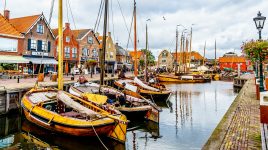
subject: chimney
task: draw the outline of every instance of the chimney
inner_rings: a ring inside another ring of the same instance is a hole
[[[70,28],[70,23],[65,23],[65,28]]]
[[[118,42],[116,42],[116,46],[118,46]]]
[[[108,32],[108,37],[111,37],[111,32]]]
[[[8,21],[10,18],[10,11],[8,10],[4,10],[4,16]]]

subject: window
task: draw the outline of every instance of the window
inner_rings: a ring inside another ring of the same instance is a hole
[[[65,47],[65,58],[70,58],[70,47]]]
[[[93,49],[92,52],[92,57],[94,58],[98,57],[98,53],[96,49]]]
[[[47,50],[47,45],[45,41],[42,41],[42,50],[45,51]]]
[[[72,58],[77,58],[77,48],[72,48]]]
[[[18,40],[5,38],[0,38],[0,51],[9,52],[17,52]]]
[[[87,48],[83,48],[82,52],[82,56],[88,56],[88,49]]]
[[[113,58],[113,52],[110,52],[110,58]]]
[[[89,36],[88,37],[88,42],[89,44],[93,44],[93,37]]]
[[[37,41],[32,39],[31,42],[31,50],[37,50]]]
[[[163,52],[162,55],[163,58],[167,57],[167,52]]]
[[[161,61],[164,63],[167,61],[165,59]]]
[[[66,36],[66,42],[69,43],[70,41],[70,37],[68,36]]]
[[[43,34],[44,32],[44,26],[41,24],[37,24],[37,33]]]

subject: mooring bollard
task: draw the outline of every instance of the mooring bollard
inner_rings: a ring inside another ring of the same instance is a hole
[[[20,77],[18,75],[17,82],[18,83],[20,83]]]

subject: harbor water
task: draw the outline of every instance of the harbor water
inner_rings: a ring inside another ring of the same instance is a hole
[[[122,149],[133,150],[154,150],[158,149],[162,150],[173,149],[201,149],[237,95],[234,91],[233,86],[231,82],[215,81],[210,83],[200,84],[167,84],[166,86],[174,92],[167,101],[161,100],[154,100],[162,109],[160,116],[160,123],[158,124],[152,122],[140,121],[134,121],[129,124],[127,134],[127,140],[125,144],[118,143],[108,138],[102,137],[99,139],[96,137],[76,137],[61,135],[43,129],[30,123],[24,119],[22,115],[15,114],[6,116],[0,116],[0,149],[46,149],[77,149],[81,150],[86,149],[105,149],[106,146],[109,149],[124,150]]]

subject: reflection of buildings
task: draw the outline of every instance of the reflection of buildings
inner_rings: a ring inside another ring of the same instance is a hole
[[[18,133],[20,129],[20,124],[21,118],[17,116],[2,116],[0,119],[0,149],[9,147],[10,146],[14,144],[15,139],[14,134]]]

